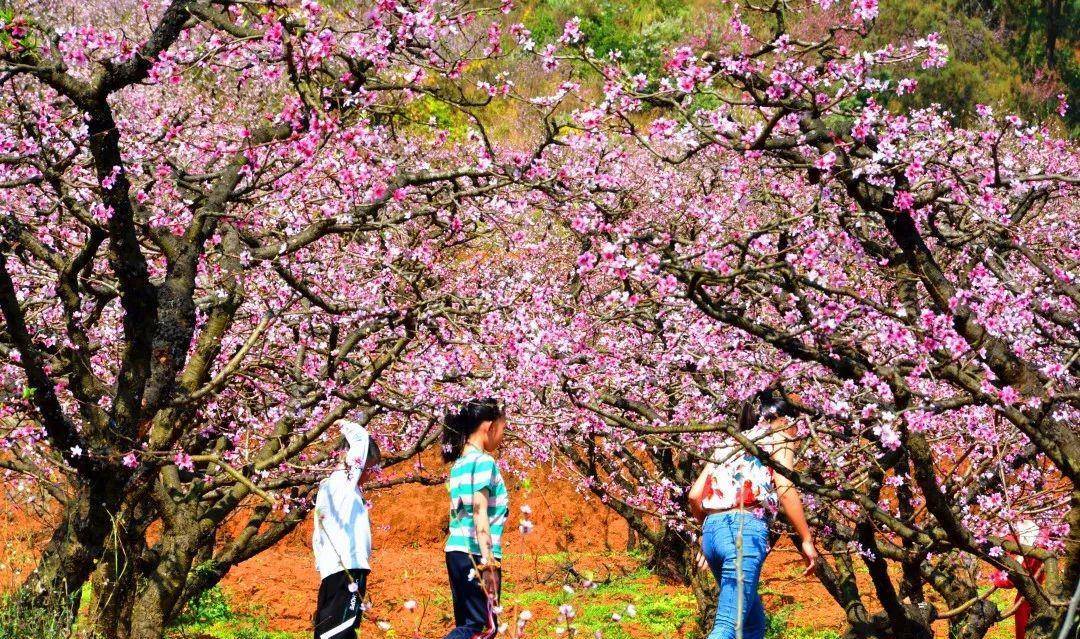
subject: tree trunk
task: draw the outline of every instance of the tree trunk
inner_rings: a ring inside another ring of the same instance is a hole
[[[161,639],[164,635],[168,617],[172,607],[172,603],[169,599],[169,583],[157,583],[152,580],[140,583],[139,590],[136,594],[132,610],[132,618],[129,637],[133,639]]]
[[[1054,561],[1057,569],[1048,575],[1047,586],[1053,597],[1060,601],[1068,601],[1073,594],[1076,584],[1080,582],[1080,535],[1076,534],[1080,529],[1080,487],[1074,487],[1071,495],[1070,508],[1064,519],[1073,533],[1065,538],[1063,551],[1060,557]]]
[[[181,597],[193,564],[193,559],[203,543],[213,543],[200,533],[196,520],[180,519],[181,528],[166,527],[159,545],[160,550],[156,553],[159,558],[156,565],[138,578],[131,618],[130,639],[161,639],[166,627],[178,614]]]
[[[94,596],[85,624],[92,629],[92,639],[129,639],[130,635],[129,630],[134,599],[134,588],[135,580],[132,574],[132,566],[125,563],[118,568],[103,561],[91,580]]]
[[[958,561],[958,557],[945,554],[934,563],[924,562],[920,568],[924,577],[942,597],[946,605],[954,609],[962,607],[978,595],[978,584],[972,582],[966,577],[968,570]],[[999,619],[998,608],[987,600],[978,600],[964,612],[948,619],[950,639],[981,639]]]
[[[684,533],[673,531],[665,525],[660,536],[660,542],[654,545],[647,565],[653,573],[662,580],[687,585],[692,581],[694,564],[693,560],[696,547],[692,547],[687,541]]]
[[[650,570],[662,579],[684,585],[689,585],[696,601],[696,609],[695,620],[700,636],[707,636],[713,625],[718,601],[719,587],[709,570],[698,570],[696,561],[699,545],[688,541],[684,533],[665,528],[662,533],[660,543],[654,546],[648,563]]]
[[[1063,550],[1060,556],[1047,561],[1044,569],[1046,576],[1045,590],[1051,599],[1060,602],[1068,602],[1080,580],[1080,537],[1074,533],[1080,529],[1080,489],[1074,488],[1071,495],[1070,508],[1066,515],[1065,520],[1073,534],[1066,537]],[[1064,620],[1066,609],[1063,605],[1059,607],[1047,607],[1040,611],[1034,606],[1029,620],[1027,637],[1031,639],[1049,639],[1056,636]]]
[[[129,538],[115,541],[121,549],[109,548],[94,574],[93,585],[94,599],[85,625],[92,629],[92,639],[159,639],[180,615],[187,601],[218,582],[228,569],[196,571],[197,564],[211,559],[214,547],[213,539],[201,534],[197,519],[190,518],[195,509],[186,504],[174,511],[157,544],[152,549],[145,546],[147,521],[130,527]]]
[[[107,492],[104,485],[76,485],[76,495],[65,505],[61,519],[44,550],[38,564],[20,588],[15,604],[28,610],[43,609],[57,610],[72,623],[79,607],[81,589],[89,578],[100,556],[112,525],[110,514],[105,505],[109,502],[101,496]]]
[[[1059,32],[1063,4],[1062,0],[1044,0],[1046,40],[1045,45],[1045,52],[1048,67],[1053,68],[1056,66],[1056,45]]]
[[[997,607],[988,601],[980,600],[964,613],[958,622],[950,622],[950,637],[957,639],[982,639],[999,620]]]
[[[129,639],[131,618],[139,563],[138,558],[145,550],[145,533],[140,540],[137,535],[129,535],[123,539],[116,536],[99,562],[91,580],[93,597],[84,625],[91,629],[93,639]]]
[[[718,603],[719,587],[709,570],[696,571],[691,581],[691,587],[696,603],[696,612],[695,619],[700,632],[700,636],[705,637],[710,632],[715,621],[715,616]]]
[[[183,587],[178,595],[167,625],[172,625],[183,612],[188,603],[219,583],[231,566],[221,566],[214,563],[213,558],[216,540],[212,540],[198,548],[194,555]]]

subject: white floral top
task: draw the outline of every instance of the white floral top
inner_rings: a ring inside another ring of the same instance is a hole
[[[707,510],[716,511],[740,508],[751,509],[761,516],[773,516],[778,510],[778,498],[772,469],[744,449],[733,440],[729,445],[716,448],[707,470],[708,475],[702,498],[702,507]],[[767,424],[765,428],[757,427],[745,433],[747,437],[766,450],[770,450],[776,442],[767,433]]]

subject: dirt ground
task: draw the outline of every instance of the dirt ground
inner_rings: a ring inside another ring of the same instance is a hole
[[[560,592],[567,575],[567,565],[600,581],[633,573],[640,563],[626,553],[628,526],[592,496],[577,493],[567,482],[547,480],[535,472],[527,495],[512,487],[511,517],[506,529],[504,570],[507,587],[515,592],[536,591]],[[442,548],[447,515],[446,493],[443,487],[401,486],[373,498],[372,517],[375,548],[368,592],[372,604],[365,625],[381,620],[408,624],[409,633],[418,628],[420,636],[441,636],[452,623]],[[310,556],[310,521],[277,547],[232,570],[223,585],[236,601],[249,602],[255,612],[264,614],[276,630],[301,631],[309,629],[318,578]],[[843,612],[816,579],[802,577],[801,559],[786,540],[768,558],[762,580],[763,598],[768,609],[790,606],[789,624],[811,628],[840,630],[843,626]],[[517,528],[522,503],[531,506],[534,530],[524,536]],[[683,594],[687,590],[652,578],[649,590]],[[538,619],[552,619],[558,614],[555,607],[531,609]],[[405,613],[402,603],[411,600],[419,603],[415,614]]]
[[[590,494],[580,494],[565,481],[551,480],[537,470],[524,484],[511,478],[511,518],[507,525],[504,592],[524,593],[534,602],[528,606],[538,622],[554,620],[558,614],[556,602],[571,569],[597,582],[633,575],[635,587],[655,598],[686,599],[688,589],[664,583],[640,570],[641,559],[627,552],[628,526]],[[372,519],[375,551],[368,592],[371,605],[362,636],[381,636],[375,625],[379,621],[391,622],[398,637],[440,637],[453,624],[442,550],[447,516],[446,489],[404,484],[373,496]],[[267,629],[300,633],[309,631],[318,583],[310,549],[311,519],[274,548],[233,569],[221,585],[235,609],[264,619]],[[785,538],[767,558],[760,587],[767,611],[784,611],[789,627],[840,631],[844,626],[843,612],[816,579],[803,577],[800,556]],[[0,591],[6,591],[21,582],[48,536],[41,515],[9,501],[12,507],[0,511]],[[524,535],[517,529],[523,503],[531,506],[534,531]],[[657,633],[648,636],[683,636],[687,628],[673,628]],[[417,608],[411,612],[404,609],[406,601],[417,601]],[[506,616],[516,615],[519,610],[508,610]],[[634,631],[630,637],[647,636]]]

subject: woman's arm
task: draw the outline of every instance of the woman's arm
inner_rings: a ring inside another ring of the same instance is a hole
[[[806,519],[801,498],[796,488],[786,476],[776,473],[774,476],[780,507],[791,523],[800,539],[800,551],[804,556],[807,566],[805,574],[810,574],[814,569],[818,556],[810,529]],[[772,458],[789,470],[794,470],[795,439],[796,435],[794,428],[790,426],[781,431],[782,441],[775,445],[771,453]]]
[[[704,512],[702,505],[704,490],[709,474],[711,464],[706,464],[690,489],[688,496],[688,503],[692,514],[699,522],[703,522],[705,518]]]

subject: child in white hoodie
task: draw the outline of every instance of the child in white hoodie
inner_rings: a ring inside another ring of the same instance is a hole
[[[370,569],[371,537],[369,514],[362,490],[362,484],[379,464],[381,456],[377,445],[362,426],[342,419],[339,423],[348,448],[345,468],[337,470],[320,483],[314,511],[314,526],[312,544],[316,565],[321,577],[314,623],[314,639],[355,639],[366,591],[366,581]]]

